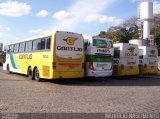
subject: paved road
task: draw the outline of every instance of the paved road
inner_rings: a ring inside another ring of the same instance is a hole
[[[34,112],[39,112],[43,113],[48,112],[68,113],[73,112],[85,112],[89,113],[96,112],[140,112],[149,112],[147,113],[156,112],[160,112],[160,76],[147,76],[131,77],[127,77],[112,79],[114,78],[96,79],[74,79],[70,80],[48,81],[41,82],[33,81],[29,80],[26,76],[15,74],[8,74],[0,69],[0,113],[11,113]]]

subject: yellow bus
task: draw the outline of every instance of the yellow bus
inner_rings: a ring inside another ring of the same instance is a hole
[[[123,76],[138,75],[139,73],[139,56],[138,45],[126,43],[118,43],[113,45],[114,49],[114,53],[113,66],[113,76]]]
[[[140,55],[139,64],[140,62],[139,66],[140,74],[157,74],[158,72],[158,49],[156,47],[152,46],[153,47],[143,46],[139,46],[139,57]]]
[[[39,81],[43,78],[44,79],[51,79],[72,78],[80,78],[84,77],[84,60],[85,56],[84,51],[84,40],[82,34],[77,33],[60,31],[56,31],[56,32],[45,35],[38,37],[15,43],[15,44],[8,45],[8,49],[6,55],[6,61],[3,66],[3,69],[9,71],[7,72],[12,73],[13,72],[27,75],[30,79],[34,80],[34,79]]]
[[[2,65],[3,64],[5,59],[5,55],[3,51],[0,51],[0,65]]]

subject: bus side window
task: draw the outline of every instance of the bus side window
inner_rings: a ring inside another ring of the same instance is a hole
[[[24,52],[25,46],[25,42],[21,43],[20,42],[19,51],[20,52]]]
[[[47,37],[49,38],[45,38],[47,39],[46,48],[46,49],[50,49],[51,41],[51,37]]]
[[[25,48],[25,43],[26,42],[22,43],[22,52],[24,52]]]
[[[7,53],[11,53],[11,44],[8,48]]]
[[[14,45],[10,45],[10,49],[9,47],[10,53],[14,53],[13,52]]]
[[[19,43],[15,45],[17,46],[16,51],[17,52],[19,52]]]
[[[28,41],[30,42],[26,42],[25,49],[26,53],[28,50],[28,52],[32,51],[32,41]]]
[[[26,53],[28,51],[29,47],[29,42],[26,42],[25,51]]]
[[[20,43],[14,45],[14,53],[17,53],[19,49],[19,44]]]
[[[37,49],[37,41],[35,39],[33,42],[33,51],[36,51]]]
[[[41,50],[45,50],[45,38],[44,38],[42,39],[41,40]]]
[[[12,45],[11,47],[11,51],[13,54],[14,50],[14,45]]]
[[[38,39],[37,42],[37,50],[41,50],[41,39]]]
[[[13,53],[15,53],[16,49],[16,45],[14,43]]]
[[[22,43],[20,43],[19,50],[19,52],[22,52]]]
[[[33,42],[31,41],[29,41],[29,49],[27,50],[32,51],[33,47]]]
[[[33,51],[41,50],[41,40],[39,39],[35,40],[33,42]]]

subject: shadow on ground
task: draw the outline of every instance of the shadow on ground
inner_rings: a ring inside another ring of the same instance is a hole
[[[140,76],[142,75],[136,76],[125,76],[117,77],[93,78],[88,78],[74,79],[66,79],[50,80],[43,80],[39,83],[46,83],[44,82],[52,83],[60,85],[73,86],[160,86],[160,74],[158,75],[146,75]],[[8,77],[1,78],[0,81],[29,81],[28,77],[24,76],[26,75],[14,74],[8,74]],[[17,78],[12,79],[12,78],[9,79],[9,77],[12,77],[11,75],[15,76]],[[6,72],[2,71],[2,73],[6,73],[7,74]]]
[[[66,79],[54,80],[48,82],[58,84],[60,85],[75,86],[160,86],[160,76],[132,76],[133,77],[129,76],[131,77],[116,77],[100,78],[91,78],[75,79]]]

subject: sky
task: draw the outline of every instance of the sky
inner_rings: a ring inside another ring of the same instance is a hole
[[[0,41],[5,45],[10,44],[23,39],[30,38],[37,36],[44,33],[60,30],[65,31],[75,32],[83,34],[85,38],[96,35],[100,33],[100,31],[106,31],[109,27],[118,25],[124,21],[134,16],[137,16],[138,0],[0,0]],[[154,0],[154,13],[160,13],[160,0]]]

